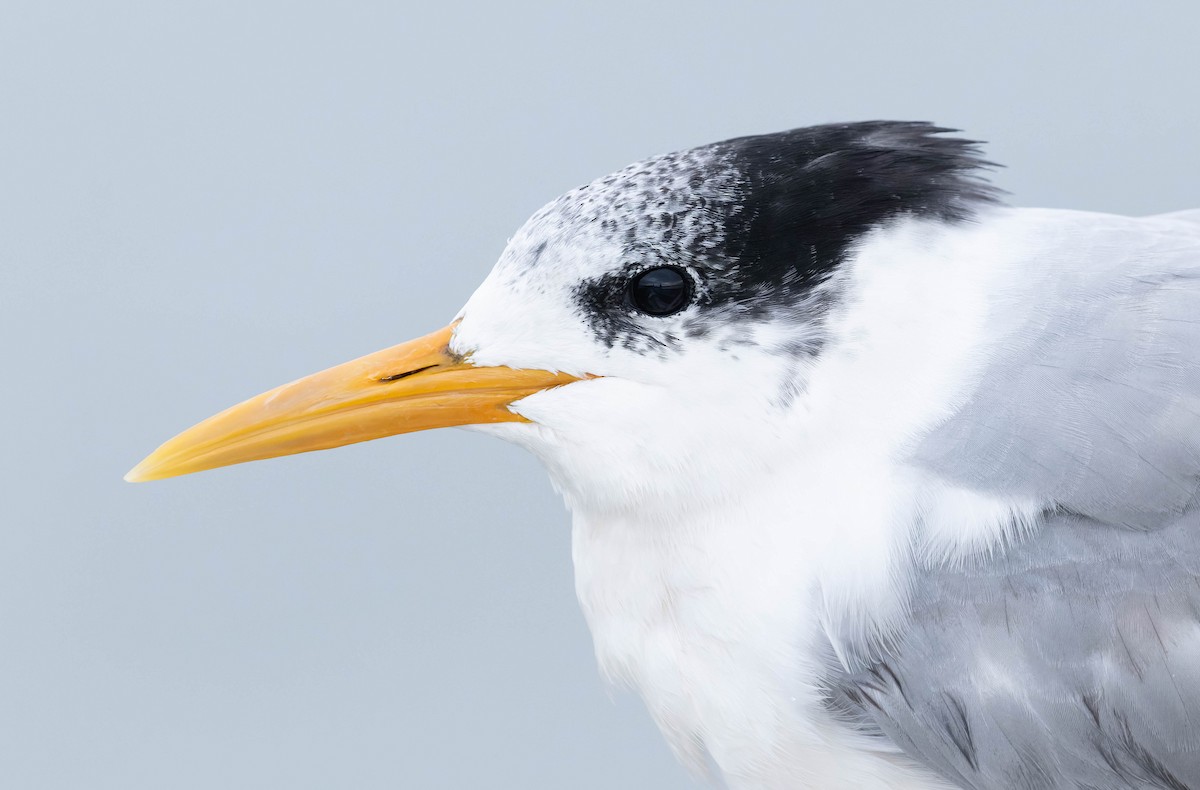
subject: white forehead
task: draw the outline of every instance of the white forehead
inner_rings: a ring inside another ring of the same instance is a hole
[[[735,174],[722,150],[713,146],[661,156],[635,164],[562,195],[536,212],[511,238],[492,271],[459,314],[462,321],[454,339],[454,351],[473,354],[479,364],[529,364],[580,373],[603,355],[603,349],[588,341],[583,312],[577,301],[577,290],[582,282],[625,269],[643,259],[675,264],[722,245],[728,205],[734,204]]]
[[[726,153],[717,145],[659,156],[639,162],[566,193],[537,211],[515,234],[497,264],[498,272],[520,279],[533,268],[562,259],[560,271],[581,260],[591,260],[580,269],[566,272],[579,278],[601,274],[606,268],[604,254],[626,253],[633,249],[656,250],[663,254],[671,249],[720,244],[724,231],[722,207],[733,202],[736,175]]]

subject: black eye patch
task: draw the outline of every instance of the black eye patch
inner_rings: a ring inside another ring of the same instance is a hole
[[[853,124],[835,124],[736,139],[641,162],[570,194],[557,210],[568,215],[559,224],[568,231],[584,228],[610,251],[602,256],[605,272],[583,279],[574,290],[574,299],[601,344],[641,351],[672,348],[707,325],[802,314],[804,322],[816,323],[832,296],[817,289],[827,285],[864,235],[906,217],[951,224],[968,221],[983,205],[999,203],[999,194],[981,175],[990,165],[980,158],[976,143],[943,135],[948,130],[922,123],[877,121]],[[705,308],[683,326],[643,319],[676,315],[697,303]]]

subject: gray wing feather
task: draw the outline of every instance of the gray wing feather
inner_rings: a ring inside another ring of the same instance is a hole
[[[1004,328],[983,373],[956,413],[913,447],[913,463],[960,485],[1004,495],[1023,494],[1056,509],[1040,529],[1016,544],[966,566],[923,566],[914,580],[911,621],[893,646],[865,665],[832,661],[826,684],[828,709],[887,748],[897,748],[971,790],[1200,788],[1200,438],[1200,216],[1198,212],[1142,219],[1031,211],[1020,243],[1044,256],[1028,262],[1028,283],[1000,300],[993,321]]]
[[[986,372],[964,405],[915,449],[913,462],[959,484],[985,491],[1028,496],[1102,521],[1142,529],[1154,528],[1180,515],[1200,501],[1200,223],[1068,213],[1037,225],[1026,245],[1044,252],[1044,258],[1028,261],[1027,286],[997,306],[997,323],[1008,313],[1019,317],[995,349]]]
[[[1054,516],[1042,531],[1002,556],[971,567],[931,569],[917,581],[911,625],[891,656],[853,674],[834,670],[826,679],[828,708],[861,731],[884,737],[914,758],[971,790],[1200,788],[1200,519],[1193,513],[1151,532],[1135,531],[1067,514]]]

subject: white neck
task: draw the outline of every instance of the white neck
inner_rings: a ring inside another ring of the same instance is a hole
[[[693,410],[709,421],[695,440],[680,421],[674,454],[660,452],[660,444],[627,442],[593,397],[594,425],[575,425],[567,442],[552,428],[522,426],[508,435],[541,455],[574,511],[574,554],[579,598],[594,636],[599,663],[607,677],[637,687],[680,757],[697,768],[716,763],[734,788],[929,788],[946,786],[896,751],[883,751],[831,719],[815,686],[831,644],[842,664],[850,664],[904,621],[909,583],[921,561],[951,559],[989,549],[1035,521],[1042,503],[997,498],[951,485],[905,463],[912,443],[955,410],[978,380],[989,346],[1003,341],[990,312],[994,294],[1017,286],[1012,261],[991,251],[1016,248],[1001,211],[986,224],[952,228],[930,223],[904,222],[868,236],[842,273],[841,302],[829,318],[829,340],[810,368],[802,370],[796,399],[768,410],[728,392],[734,416]],[[634,386],[600,379],[522,402],[522,413],[547,426],[578,407],[583,387]]]
[[[828,602],[820,580],[829,566],[844,562],[841,549],[824,535],[841,533],[859,539],[886,521],[862,511],[833,514],[803,503],[806,492],[790,486],[791,474],[783,468],[747,501],[710,510],[689,524],[686,537],[666,538],[661,525],[622,518],[591,519],[587,514],[574,515],[573,546],[577,592],[594,639],[598,662],[608,680],[637,688],[680,759],[699,772],[717,765],[732,788],[940,788],[933,777],[901,756],[883,751],[832,720],[823,707],[815,680],[823,675],[832,615],[845,601]],[[862,566],[855,582],[875,577],[878,570]],[[824,482],[833,483],[838,474],[831,468]],[[886,552],[865,559],[879,563]],[[901,599],[894,591],[889,608]]]

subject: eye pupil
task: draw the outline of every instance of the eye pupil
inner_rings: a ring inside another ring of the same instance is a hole
[[[658,267],[641,273],[630,281],[629,294],[632,304],[641,312],[655,316],[666,316],[680,311],[689,303],[691,295],[691,283],[689,278],[681,271],[672,267]]]

